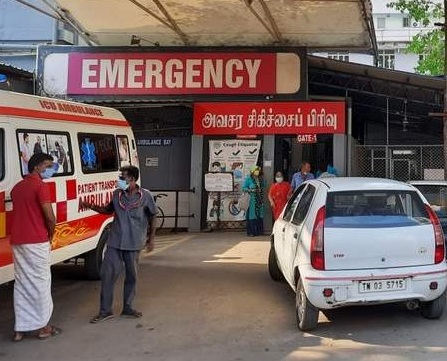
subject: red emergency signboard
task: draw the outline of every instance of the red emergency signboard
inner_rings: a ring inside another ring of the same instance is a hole
[[[200,135],[224,135],[299,134],[340,134],[345,133],[345,102],[233,102],[229,103],[194,103],[194,118],[193,133]]]
[[[122,52],[116,53],[106,52],[88,51],[86,52],[69,52],[68,57],[68,76],[67,93],[79,95],[185,95],[204,94],[214,95],[253,94],[289,94],[296,93],[306,84],[301,84],[302,62],[298,53],[230,52],[157,52]]]

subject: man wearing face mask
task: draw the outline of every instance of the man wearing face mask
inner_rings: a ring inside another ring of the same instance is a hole
[[[137,183],[139,176],[139,169],[134,166],[126,166],[121,168],[121,172],[117,184],[118,188],[113,193],[112,201],[104,207],[83,202],[81,206],[103,214],[114,214],[114,219],[111,226],[101,270],[101,292],[99,313],[91,319],[90,323],[98,323],[114,317],[112,309],[114,288],[117,279],[121,272],[123,264],[125,269],[122,316],[137,318],[141,317],[142,313],[134,309],[133,302],[136,292],[137,268],[140,252],[144,247],[149,252],[153,249],[156,227],[156,215],[158,211],[151,193],[147,190],[139,187]]]
[[[14,260],[14,270],[15,274],[14,293],[15,331],[13,341],[18,342],[29,332],[37,330],[37,338],[44,339],[59,334],[61,329],[49,324],[53,309],[53,304],[51,292],[50,251],[56,223],[52,207],[49,186],[42,180],[50,178],[54,172],[52,155],[43,153],[32,155],[28,162],[28,175],[13,187],[11,194],[13,206],[13,219],[11,233],[11,243]]]
[[[301,167],[300,171],[294,174],[292,178],[291,185],[291,187],[288,194],[288,198],[291,198],[290,197],[295,190],[305,181],[310,180],[315,178],[313,174],[311,172],[310,174],[311,168],[311,166],[309,162],[305,161],[303,161],[301,165]]]

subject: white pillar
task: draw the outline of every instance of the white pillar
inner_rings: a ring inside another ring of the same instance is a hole
[[[191,171],[190,180],[191,188],[196,190],[194,193],[190,193],[190,213],[195,215],[190,219],[189,224],[189,231],[194,232],[199,232],[201,229],[202,201],[202,189],[203,167],[202,161],[203,155],[203,136],[199,135],[193,135],[191,143]]]
[[[266,181],[266,186],[264,198],[265,209],[264,226],[264,231],[269,233],[272,229],[273,224],[272,221],[272,214],[270,206],[267,195],[267,193],[273,181],[275,169],[274,170],[275,139],[275,135],[264,135],[263,138],[263,165],[262,163],[264,178]]]

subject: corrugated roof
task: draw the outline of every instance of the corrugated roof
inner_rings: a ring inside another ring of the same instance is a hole
[[[444,78],[435,77],[400,71],[393,70],[367,65],[341,61],[332,59],[315,56],[308,56],[308,66],[310,67],[324,69],[352,75],[365,76],[374,79],[403,84],[439,91],[444,91],[446,84]]]
[[[4,63],[0,63],[0,72],[5,72],[10,74],[23,76],[25,77],[29,77],[31,80],[33,77],[33,73],[21,68],[16,67],[12,65]]]
[[[387,122],[390,126],[403,127],[404,122],[406,130],[412,129],[406,136],[408,141],[410,133],[421,137],[428,134],[432,143],[442,132],[442,124],[439,117],[430,116],[430,114],[442,112],[443,106],[443,96],[446,84],[444,78],[422,75],[401,71],[397,71],[360,64],[351,63],[313,56],[308,56],[308,67],[309,94],[323,96],[349,98],[351,104],[354,122],[358,123],[357,129],[363,129],[362,123],[378,124],[384,129]],[[358,138],[362,138],[362,134],[357,134]],[[385,137],[385,133],[377,137]],[[381,139],[375,140],[380,143]]]
[[[94,104],[101,104],[105,106],[108,106],[121,109],[126,108],[130,108],[134,107],[139,108],[154,107],[173,106],[178,105],[182,106],[191,107],[195,100],[191,99],[187,100],[183,98],[177,97],[179,98],[163,98],[154,96],[149,98],[137,98],[130,96],[125,97],[125,96],[110,97],[106,99],[103,98],[99,99],[95,97],[89,96],[70,96],[66,98],[68,99],[85,103]]]

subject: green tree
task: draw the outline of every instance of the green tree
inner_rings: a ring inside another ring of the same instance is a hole
[[[423,55],[419,61],[415,70],[418,73],[428,75],[444,75],[444,32],[441,26],[430,31],[422,31],[413,38],[407,47],[407,51],[416,54]],[[434,22],[444,19],[444,13],[443,4],[438,1],[428,0],[399,0],[387,4],[387,7],[395,9],[408,15],[410,19],[419,22],[424,26],[433,26]]]

